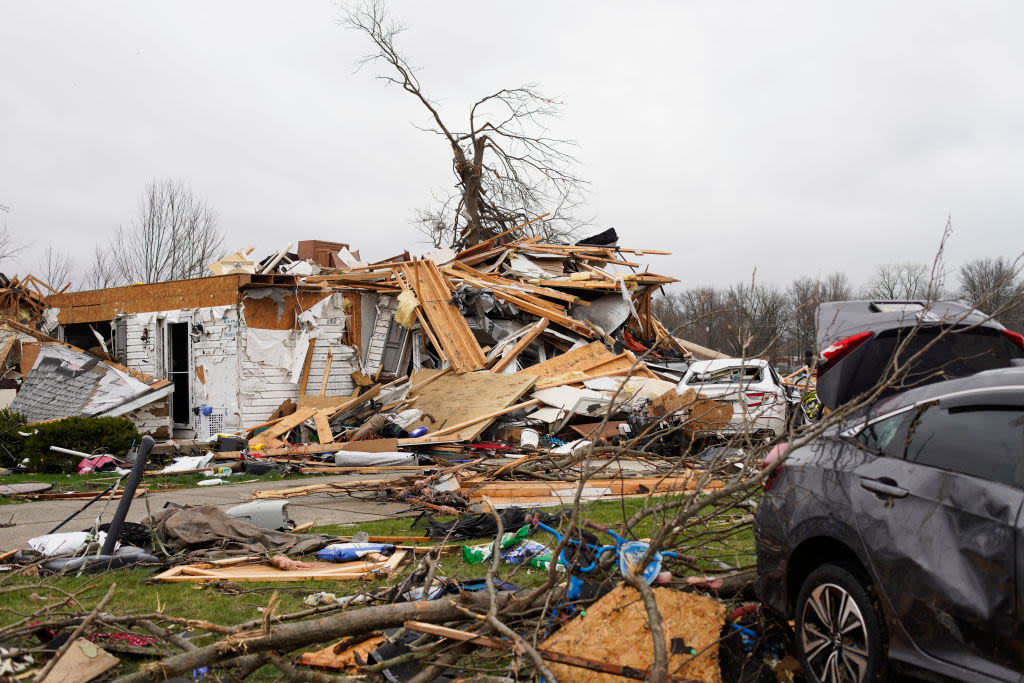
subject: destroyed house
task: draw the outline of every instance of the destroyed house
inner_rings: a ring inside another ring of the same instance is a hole
[[[326,409],[372,385],[412,375],[420,368],[451,368],[456,375],[479,371],[510,373],[550,366],[555,357],[594,343],[610,351],[590,359],[592,367],[563,367],[557,384],[630,371],[638,354],[657,347],[649,359],[671,374],[671,360],[692,357],[651,314],[651,293],[674,279],[649,272],[624,257],[654,252],[605,246],[548,244],[531,237],[501,243],[498,236],[459,253],[439,248],[418,259],[405,254],[371,264],[362,263],[344,244],[315,241],[299,242],[299,254],[278,265],[287,249],[257,265],[240,251],[210,266],[213,277],[48,295],[45,329],[65,342],[102,354],[132,370],[169,381],[173,388],[163,429],[177,437],[204,439],[220,432],[236,432],[298,408]]]
[[[369,338],[376,325],[378,297],[373,293],[346,292],[302,283],[297,275],[236,274],[53,295],[48,298],[53,334],[67,343],[107,354],[130,370],[166,379],[172,386],[169,407],[159,432],[186,438],[207,438],[219,432],[266,420],[286,400],[310,405],[352,394],[355,386],[351,374],[361,369],[361,349],[383,352],[383,339],[371,344]],[[390,315],[386,300],[383,307],[385,329]],[[139,428],[154,433],[152,423]],[[374,354],[370,352],[367,366],[373,366]]]
[[[78,415],[90,417],[128,416],[141,431],[157,434],[167,434],[166,426],[172,383],[131,369],[109,359],[60,341],[11,319],[0,320],[0,365],[5,382],[17,378],[21,380],[20,390],[5,389],[0,405],[25,416],[29,422],[40,422]]]

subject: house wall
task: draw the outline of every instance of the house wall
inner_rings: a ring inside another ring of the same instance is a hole
[[[346,318],[342,294],[333,294],[318,308],[316,299],[302,301],[288,300],[282,315],[268,314],[269,301],[243,299],[241,304],[182,310],[118,315],[115,325],[124,325],[126,366],[159,377],[166,377],[166,324],[173,322],[189,322],[192,332],[190,341],[191,405],[195,407],[208,406],[224,414],[223,431],[232,431],[264,421],[287,399],[298,401],[302,366],[309,343],[314,344],[305,393],[319,395],[323,385],[327,396],[350,397],[355,387],[350,375],[362,368],[358,348],[345,344]],[[149,431],[164,428],[182,438],[193,436],[201,418],[191,417],[189,428],[193,433],[179,429],[174,433],[168,403],[152,411],[141,411],[139,418]],[[248,348],[253,335],[273,342],[270,354],[255,347]],[[323,382],[329,348],[332,356],[326,387]],[[261,328],[247,325],[246,304],[251,308],[250,315]]]

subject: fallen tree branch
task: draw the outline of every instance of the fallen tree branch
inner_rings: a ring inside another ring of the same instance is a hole
[[[486,610],[489,600],[487,595],[462,594],[433,601],[420,601],[391,605],[374,606],[322,618],[275,626],[269,634],[255,633],[250,637],[240,633],[199,649],[176,655],[146,666],[142,670],[116,679],[116,683],[137,683],[161,681],[200,667],[215,665],[241,654],[253,654],[271,651],[285,652],[317,642],[326,642],[337,638],[356,635],[398,626],[409,620],[441,622],[465,619],[465,609]],[[519,602],[514,594],[504,594],[498,597],[504,607]]]

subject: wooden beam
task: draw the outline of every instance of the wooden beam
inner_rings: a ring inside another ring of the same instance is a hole
[[[512,348],[508,353],[500,357],[489,372],[497,373],[501,372],[509,366],[517,358],[519,354],[529,346],[546,328],[548,324],[548,319],[542,317]]]
[[[317,410],[314,415],[314,421],[317,429],[318,439],[321,444],[334,443],[334,438],[327,415],[324,410]]]
[[[332,350],[328,346],[327,356],[323,373],[319,394],[321,397],[325,396],[332,362],[333,356]]]

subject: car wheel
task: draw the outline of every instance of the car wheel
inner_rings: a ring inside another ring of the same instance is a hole
[[[839,565],[826,564],[813,571],[803,582],[796,601],[795,624],[797,652],[807,680],[819,683],[861,683],[880,680],[886,654],[880,610],[873,592],[860,576]]]

